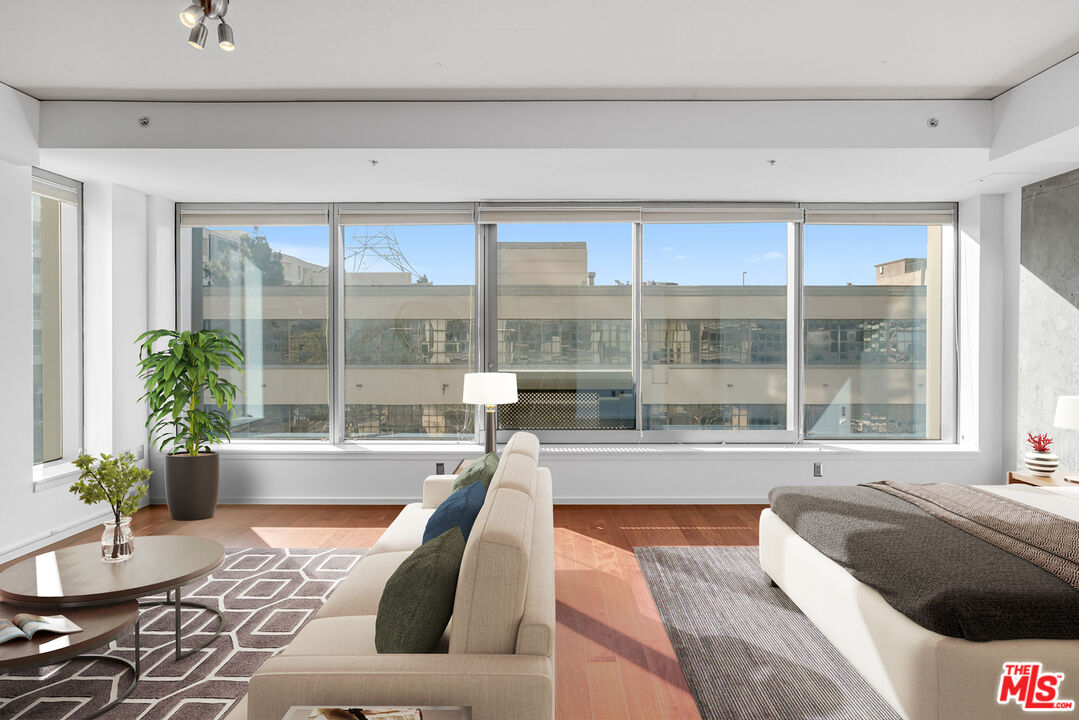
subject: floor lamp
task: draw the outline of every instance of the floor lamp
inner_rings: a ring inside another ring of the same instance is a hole
[[[517,392],[516,375],[512,373],[469,373],[464,375],[463,400],[464,404],[484,405],[486,409],[486,429],[485,452],[489,453],[495,451],[496,421],[496,406],[500,404],[508,404],[517,402]]]

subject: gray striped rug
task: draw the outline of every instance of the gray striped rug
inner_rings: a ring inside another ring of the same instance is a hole
[[[702,717],[706,720],[899,720],[896,714],[779,589],[773,587],[759,565],[756,547],[640,547],[635,552]]]

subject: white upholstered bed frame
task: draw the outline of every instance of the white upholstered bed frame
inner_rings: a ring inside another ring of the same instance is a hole
[[[854,578],[849,572],[806,542],[776,515],[766,508],[760,517],[760,559],[762,568],[881,696],[908,720],[992,720],[1032,716],[1012,703],[1003,706],[996,702],[1003,663],[1041,661],[1046,672],[1064,672],[1059,697],[1079,701],[1079,640],[1051,640],[1037,639],[976,642],[940,635],[917,624],[891,607],[878,592]],[[1079,488],[1042,488],[1016,485],[1008,486],[983,486],[989,490],[1079,521]],[[1040,717],[1079,717],[1079,709],[1069,712],[1032,713]]]

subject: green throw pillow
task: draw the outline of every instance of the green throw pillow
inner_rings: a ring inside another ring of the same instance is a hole
[[[375,644],[378,653],[427,653],[433,650],[444,633],[451,618],[465,542],[460,527],[455,527],[422,545],[406,558],[387,581],[379,605],[376,620]]]
[[[489,488],[493,476],[500,461],[496,453],[491,452],[474,461],[457,475],[453,487],[454,492],[479,480],[483,483],[485,490]]]

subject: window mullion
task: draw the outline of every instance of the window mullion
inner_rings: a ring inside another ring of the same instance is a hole
[[[331,295],[329,302],[328,341],[330,356],[329,391],[329,436],[331,444],[342,444],[345,438],[345,407],[346,403],[345,362],[345,290],[343,237],[339,230],[339,210],[337,204],[331,204],[329,210],[329,230],[331,278]]]
[[[794,222],[788,223],[787,312],[787,429],[796,433],[797,442],[804,439],[804,414],[803,397],[804,378],[803,325],[803,257],[804,223]]]
[[[643,223],[633,223],[632,249],[631,326],[631,367],[635,404],[635,423],[638,433],[643,433],[644,427],[642,380],[643,351],[642,347],[643,333],[643,303],[642,294],[643,254]]]

